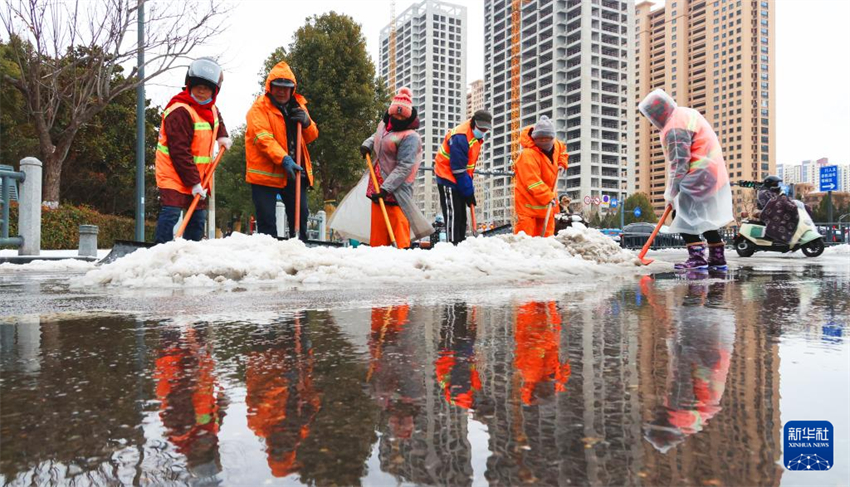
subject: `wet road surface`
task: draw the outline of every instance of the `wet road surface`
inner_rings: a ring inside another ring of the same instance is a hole
[[[14,298],[29,286],[33,307],[6,314],[0,329],[0,478],[4,484],[381,485],[414,484],[441,485],[841,485],[849,478],[850,345],[846,341],[850,298],[850,274],[821,266],[795,263],[792,267],[742,267],[725,274],[631,278],[595,285],[470,290],[354,289],[326,292],[269,290],[222,294],[160,293],[88,296],[70,292],[61,283],[23,277],[1,283],[0,296]],[[836,429],[835,469],[824,472],[787,472],[782,467],[782,423],[797,419],[827,419]]]

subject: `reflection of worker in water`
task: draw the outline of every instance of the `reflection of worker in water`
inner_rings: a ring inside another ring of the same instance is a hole
[[[482,388],[476,365],[475,356],[476,325],[474,316],[475,310],[468,315],[466,303],[454,303],[444,307],[440,338],[440,350],[435,364],[436,368],[436,377],[443,391],[445,400],[451,404],[468,409],[474,405],[474,393]]]
[[[312,373],[314,360],[312,346],[297,315],[293,323],[289,323],[272,331],[267,341],[263,342],[262,349],[252,353],[248,360],[246,374],[247,395],[245,400],[248,408],[248,427],[259,437],[265,440],[268,464],[274,477],[284,477],[297,471],[300,467],[297,457],[297,449],[309,434],[311,426],[320,408],[321,401],[319,393],[313,386]]]
[[[560,345],[561,319],[555,302],[532,302],[518,306],[516,316],[516,342],[515,365],[522,378],[521,395],[524,404],[534,404],[536,399],[549,391],[544,385],[552,382],[555,392],[564,392],[571,373],[569,361],[560,362]]]
[[[731,360],[735,336],[735,314],[723,307],[725,282],[703,282],[694,282],[689,286],[688,293],[679,311],[679,318],[673,324],[668,344],[669,358],[666,388],[667,392],[662,405],[658,406],[654,421],[645,427],[645,438],[660,452],[665,453],[690,436],[703,430],[708,421],[721,411],[720,405]]]
[[[371,384],[378,403],[386,413],[391,437],[398,439],[410,439],[414,430],[414,421],[420,410],[420,399],[425,395],[421,378],[417,372],[418,368],[415,364],[415,344],[407,337],[403,336],[408,322],[409,306],[403,305],[372,309],[371,318],[370,350],[371,356],[370,365],[367,379]]]
[[[211,348],[202,332],[190,328],[183,333],[178,330],[170,329],[163,332],[162,341],[163,345],[155,364],[156,393],[160,403],[160,416],[168,439],[186,459],[189,471],[201,477],[212,477],[221,471],[218,432],[225,415],[226,399],[216,380]]]

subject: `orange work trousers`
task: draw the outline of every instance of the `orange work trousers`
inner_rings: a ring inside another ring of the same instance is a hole
[[[393,205],[385,205],[389,219],[397,244],[398,248],[410,248],[410,228],[409,223],[399,206]],[[372,203],[371,222],[370,243],[370,247],[387,246],[391,245],[391,241],[379,203]]]
[[[519,215],[515,226],[514,233],[517,234],[523,230],[528,235],[534,237],[540,237],[543,230],[544,220],[546,218],[539,218]],[[546,232],[544,236],[547,237],[554,235],[554,212],[552,212],[546,225]]]

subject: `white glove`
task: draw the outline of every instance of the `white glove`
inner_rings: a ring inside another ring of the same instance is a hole
[[[231,148],[232,144],[233,143],[231,138],[227,137],[221,137],[217,139],[217,141],[219,145],[219,149],[229,150]]]
[[[200,200],[205,200],[207,196],[207,191],[202,187],[200,183],[196,184],[192,187],[192,195],[200,195]]]

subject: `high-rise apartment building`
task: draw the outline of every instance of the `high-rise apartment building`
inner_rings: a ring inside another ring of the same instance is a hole
[[[466,59],[467,29],[466,8],[435,0],[425,0],[412,6],[399,15],[396,20],[396,89],[403,86],[410,87],[413,93],[413,104],[418,110],[420,121],[420,133],[424,145],[423,168],[432,167],[434,158],[446,132],[462,121],[465,115],[466,89]],[[414,196],[420,208],[429,220],[439,214],[439,201],[433,171],[420,170],[414,185]],[[391,26],[387,25],[381,32],[379,73],[383,80],[389,84],[390,74],[389,41]]]
[[[648,0],[636,4],[637,44],[635,58],[637,85],[634,107],[653,89],[662,88],[680,105],[691,107],[703,113],[719,137],[731,181],[762,179],[775,171],[775,97],[774,0],[759,1],[739,0],[669,0],[660,8]],[[637,166],[635,178],[637,190],[648,194],[657,213],[663,211],[667,172],[657,130],[635,109]],[[735,214],[739,214],[747,197],[744,193],[749,189],[733,188]]]
[[[483,216],[490,207],[490,201],[489,196],[491,188],[491,182],[489,177],[480,172],[480,168],[486,167],[486,152],[482,151],[479,156],[478,165],[479,171],[474,180],[475,196],[477,204],[476,211],[477,223],[482,224],[487,223]],[[476,111],[485,108],[484,101],[484,80],[476,80],[469,84],[467,95],[467,103],[465,120],[471,118]]]
[[[469,86],[467,93],[466,118],[471,118],[475,111],[480,109],[484,109],[484,80],[474,80]]]
[[[557,137],[566,141],[570,157],[569,170],[559,176],[557,190],[580,202],[585,196],[605,196],[620,198],[633,191],[634,178],[632,160],[634,119],[631,115],[633,75],[631,68],[634,32],[634,4],[632,0],[520,0],[520,127],[532,125],[544,114],[556,124]],[[511,97],[512,21],[511,0],[485,0],[485,105],[494,116],[492,135],[485,147],[489,169],[511,170]],[[514,210],[512,177],[494,177],[491,181],[491,211],[484,218],[499,223],[512,222]]]

